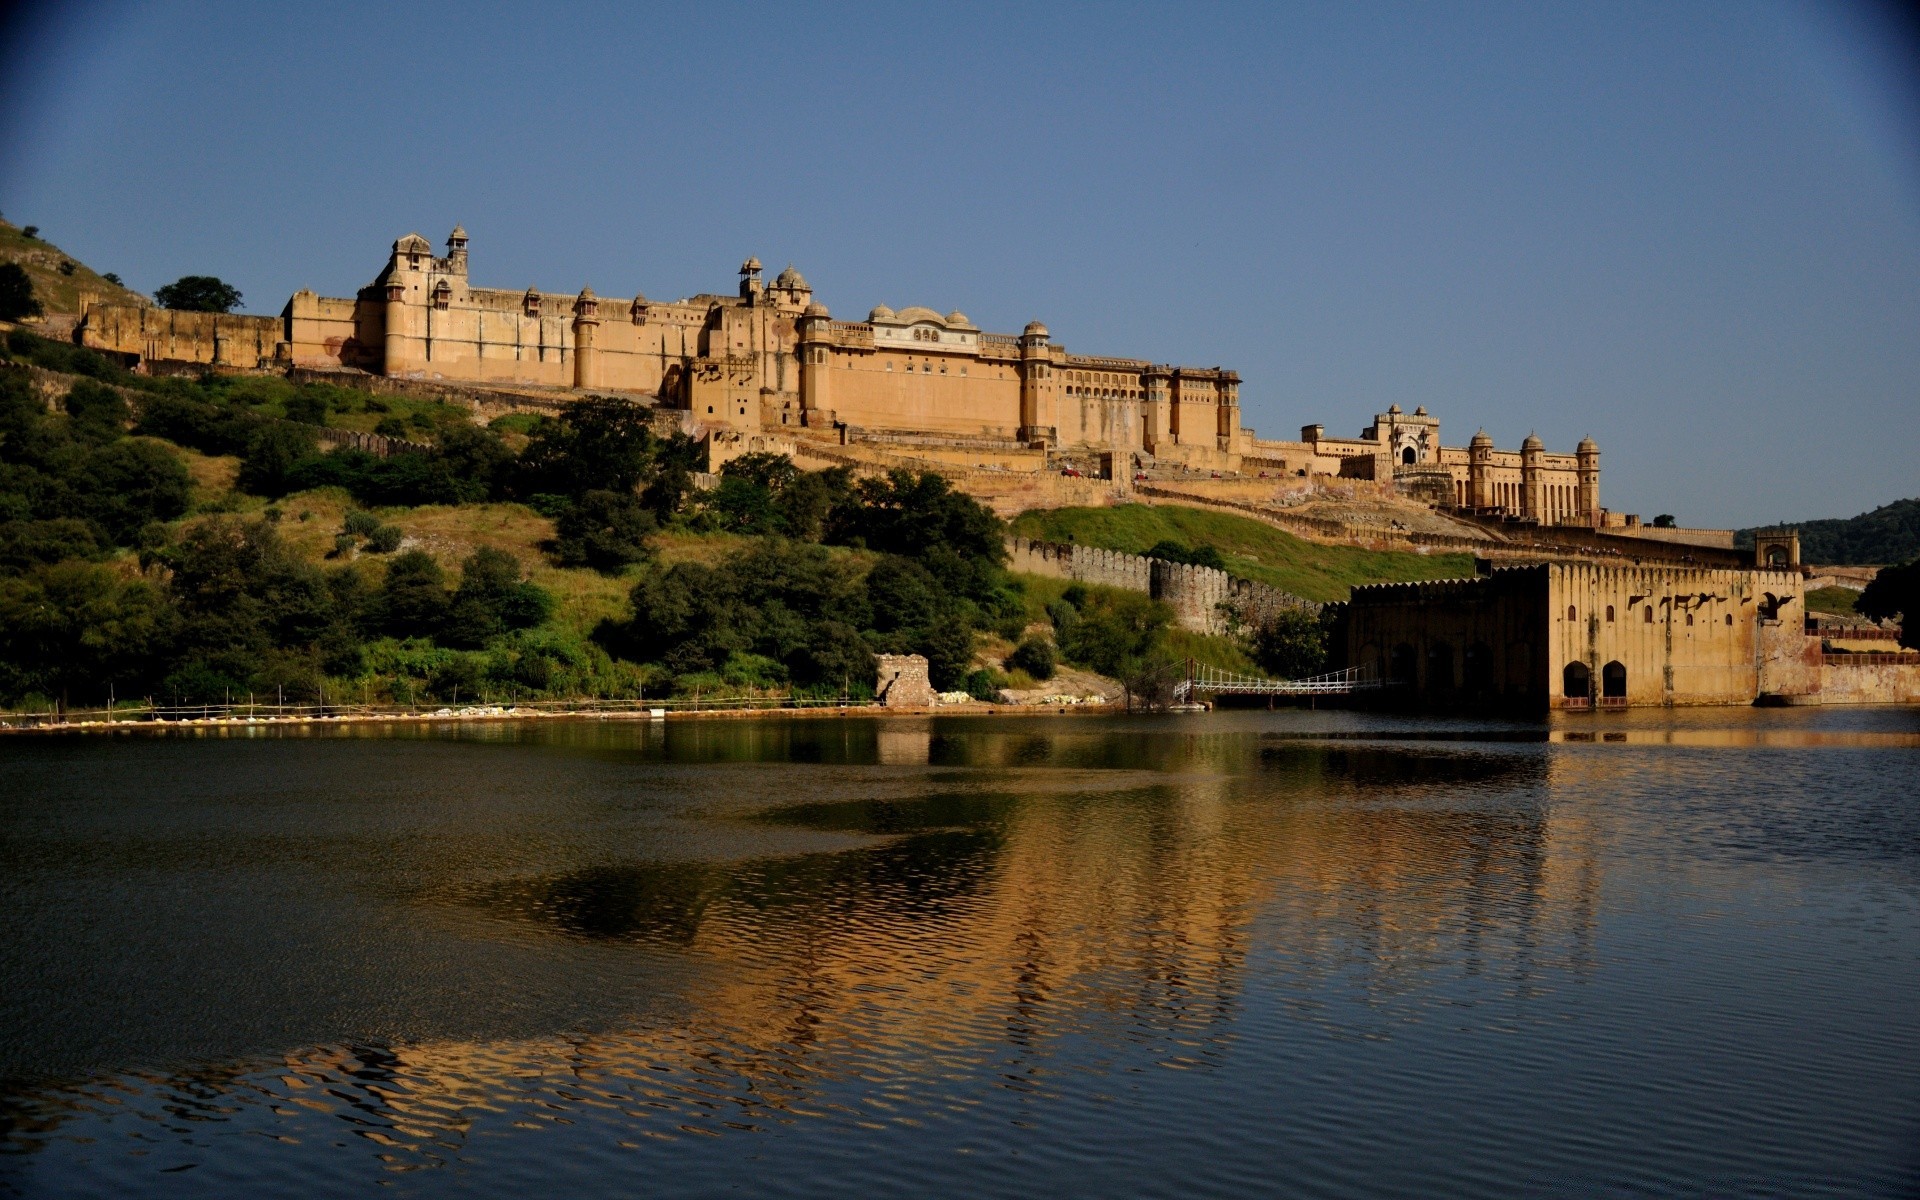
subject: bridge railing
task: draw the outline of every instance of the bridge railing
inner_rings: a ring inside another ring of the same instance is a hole
[[[1188,677],[1174,686],[1175,700],[1189,701],[1197,694],[1293,695],[1348,694],[1358,691],[1378,689],[1383,685],[1366,666],[1357,666],[1301,679],[1279,680],[1236,673],[1188,660]]]

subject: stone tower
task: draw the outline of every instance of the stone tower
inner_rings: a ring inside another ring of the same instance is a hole
[[[1493,465],[1494,445],[1493,440],[1482,428],[1471,439],[1469,447],[1469,475],[1468,506],[1477,509],[1489,509],[1496,505],[1493,477]]]
[[[835,421],[831,391],[831,321],[828,306],[815,302],[808,305],[798,324],[798,349],[800,361],[800,396],[802,407],[802,424],[808,427],[828,427]]]
[[[1535,521],[1544,521],[1546,510],[1544,487],[1544,443],[1531,432],[1523,442],[1521,450],[1522,466],[1522,502],[1521,517]]]
[[[1038,321],[1032,321],[1025,326],[1020,341],[1022,363],[1021,376],[1021,422],[1017,437],[1028,444],[1043,443],[1051,447],[1055,439],[1055,430],[1047,424],[1043,393],[1048,370],[1046,363],[1050,334],[1046,326]]]
[[[1598,527],[1601,521],[1599,448],[1591,438],[1587,437],[1579,442],[1576,449],[1577,467],[1577,506],[1583,522],[1591,527]]]
[[[589,285],[584,287],[576,299],[573,310],[574,354],[574,387],[589,388],[598,386],[598,355],[595,343],[595,336],[599,321],[597,315],[597,298]]]

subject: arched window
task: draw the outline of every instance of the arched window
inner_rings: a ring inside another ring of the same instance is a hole
[[[1654,619],[1653,605],[1648,604],[1643,611],[1644,617],[1644,623],[1652,623]]]
[[[1427,654],[1427,686],[1429,690],[1452,690],[1455,685],[1455,667],[1453,650],[1447,642],[1436,642],[1429,647]]]
[[[1572,622],[1577,620],[1577,608],[1573,605],[1569,605],[1567,611],[1567,621]]]
[[[1602,696],[1609,698],[1624,698],[1627,694],[1627,672],[1623,663],[1616,660],[1607,663],[1602,669]]]
[[[1584,662],[1575,661],[1567,663],[1563,671],[1563,695],[1570,699],[1585,699],[1591,696],[1591,671]]]
[[[1732,626],[1734,622],[1732,613],[1727,613],[1725,616],[1725,624],[1728,626]]]
[[[1612,624],[1615,620],[1615,607],[1612,605],[1608,605],[1605,610],[1606,614],[1606,621]]]
[[[1695,616],[1691,611],[1686,614],[1685,624],[1688,626],[1693,626],[1695,622]]]

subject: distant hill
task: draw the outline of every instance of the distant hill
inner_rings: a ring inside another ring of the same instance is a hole
[[[1920,498],[1898,500],[1864,514],[1844,519],[1822,519],[1798,522],[1803,562],[1835,565],[1900,564],[1920,558]],[[1736,546],[1751,548],[1755,529],[1736,530]]]
[[[78,312],[78,295],[84,290],[102,297],[133,303],[151,303],[148,299],[125,287],[109,282],[87,265],[40,237],[28,238],[21,228],[5,220],[0,220],[0,262],[18,262],[33,280],[36,295],[48,314]],[[63,264],[73,264],[70,272],[63,270]]]

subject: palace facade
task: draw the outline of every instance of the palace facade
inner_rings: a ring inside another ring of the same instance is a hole
[[[1154,467],[1268,477],[1331,476],[1382,481],[1439,503],[1546,524],[1598,527],[1624,523],[1600,507],[1598,449],[1589,439],[1571,454],[1551,453],[1532,435],[1516,450],[1498,450],[1483,431],[1465,447],[1442,446],[1437,417],[1392,406],[1353,438],[1328,437],[1322,425],[1304,426],[1299,441],[1263,439],[1240,422],[1240,378],[1234,370],[1071,353],[1037,320],[1016,334],[984,332],[959,311],[877,306],[860,321],[836,320],[791,265],[766,283],[757,258],[742,263],[736,292],[672,300],[488,288],[470,283],[468,234],[456,226],[440,255],[417,233],[398,239],[374,280],[351,298],[296,292],[278,318],[186,313],[122,304],[90,305],[76,334],[83,344],[146,359],[254,369],[284,367],[363,372],[397,378],[624,393],[686,414],[690,422],[717,430],[915,444],[990,456],[1015,451],[1095,459],[1118,479]]]

